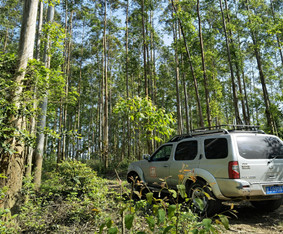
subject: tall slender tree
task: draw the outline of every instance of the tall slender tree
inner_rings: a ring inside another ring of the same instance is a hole
[[[233,101],[235,113],[236,121],[237,124],[242,124],[242,120],[241,120],[239,111],[238,102],[238,98],[237,89],[235,81],[234,70],[232,63],[230,48],[230,44],[226,27],[226,22],[222,4],[222,0],[218,0],[220,1],[220,6],[222,17],[223,27],[225,35],[225,39],[227,51],[228,61],[230,70],[232,86],[233,94]]]
[[[44,95],[43,100],[40,104],[39,109],[40,107],[40,114],[38,119],[37,128],[37,135],[34,160],[35,158],[35,171],[34,176],[35,190],[39,190],[41,184],[42,164],[43,162],[44,144],[45,137],[44,130],[46,126],[47,104],[48,104],[48,86]],[[47,37],[44,51],[43,60],[46,69],[50,69],[50,53],[49,49],[50,45],[50,39],[47,31]],[[52,24],[54,17],[54,7],[53,5],[49,3],[47,17],[47,22],[48,24]],[[46,80],[48,83],[49,76],[48,72],[47,75]]]
[[[10,98],[15,107],[15,114],[10,112],[8,123],[6,123],[14,129],[13,137],[10,142],[11,148],[13,149],[13,153],[2,153],[0,160],[0,174],[4,175],[7,178],[1,178],[0,183],[1,188],[5,186],[8,188],[8,192],[3,203],[0,204],[0,207],[10,208],[13,207],[17,199],[17,196],[22,186],[22,182],[25,165],[24,144],[21,140],[20,133],[22,129],[22,117],[20,113],[21,103],[21,97],[23,90],[23,82],[28,61],[33,58],[33,53],[36,28],[36,23],[38,4],[38,0],[25,0],[24,3],[22,22],[19,45],[19,60],[14,80],[17,85],[17,88],[11,91]]]
[[[198,22],[199,32],[200,48],[201,52],[202,68],[203,77],[205,93],[206,107],[206,114],[207,118],[208,126],[211,127],[211,117],[210,102],[210,98],[208,84],[208,80],[206,72],[205,57],[203,39],[202,32],[202,28],[201,24],[202,24],[201,20],[200,9],[200,2],[201,1],[197,0],[197,10]]]

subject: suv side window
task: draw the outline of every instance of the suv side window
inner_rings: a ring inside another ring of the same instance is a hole
[[[150,158],[150,161],[167,161],[170,157],[172,149],[172,145],[166,145],[162,147]]]
[[[176,149],[175,158],[176,161],[185,160],[194,160],[197,155],[198,149],[197,145],[197,141],[187,141],[179,144],[178,145]]]
[[[209,138],[211,139],[206,139],[204,142],[205,151],[205,155],[207,159],[217,159],[226,158],[228,155],[228,146],[227,139],[225,138]]]

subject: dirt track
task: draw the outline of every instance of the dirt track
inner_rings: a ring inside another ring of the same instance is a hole
[[[238,213],[236,218],[230,215],[230,230],[226,233],[283,233],[283,205],[277,210],[273,212],[269,213],[260,212],[260,211],[254,208],[248,204],[245,204],[240,206],[235,209]]]

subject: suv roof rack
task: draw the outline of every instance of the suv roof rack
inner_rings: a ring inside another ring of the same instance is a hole
[[[236,125],[229,124],[225,125],[220,125],[209,127],[200,128],[192,130],[191,132],[187,134],[177,135],[170,139],[169,142],[175,142],[179,141],[183,139],[190,138],[194,136],[201,135],[206,135],[218,133],[228,134],[231,132],[247,132],[251,133],[251,132],[255,133],[260,133],[264,134],[264,131],[260,130],[259,129],[260,126],[254,125]]]

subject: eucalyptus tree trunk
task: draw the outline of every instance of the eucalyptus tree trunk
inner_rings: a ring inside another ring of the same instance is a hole
[[[8,189],[4,199],[0,204],[0,208],[12,208],[15,204],[17,200],[17,196],[22,187],[22,182],[25,166],[24,143],[20,139],[19,133],[22,129],[22,116],[9,113],[8,121],[7,125],[15,129],[14,134],[16,135],[8,142],[14,151],[12,154],[1,152],[0,163],[0,172],[5,178],[0,178],[0,188],[7,187]],[[28,62],[28,60],[33,58],[33,53],[35,37],[38,0],[25,0],[24,3],[22,22],[19,45],[19,59],[14,80],[17,86],[10,94],[11,103],[13,103],[15,108],[15,113],[18,113],[21,107],[21,102],[20,98],[23,91],[23,87],[22,83],[24,79]]]
[[[151,96],[152,102],[154,105],[155,101],[155,95],[156,91],[155,86],[156,81],[155,76],[156,76],[155,57],[155,50],[154,33],[154,23],[153,16],[153,12],[151,9],[150,16],[150,23],[151,27],[150,34],[150,40],[151,44],[150,51],[150,61],[151,83]]]
[[[231,43],[232,51],[231,55],[232,54],[234,58],[234,61],[236,69],[236,74],[239,88],[238,90],[240,94],[241,98],[242,111],[245,124],[249,125],[250,123],[249,111],[247,98],[244,98],[246,94],[245,83],[245,78],[243,75],[242,77],[244,89],[244,92],[242,87],[241,76],[240,61],[242,58],[236,53],[237,49],[234,42],[233,35],[231,29],[229,29],[229,35]],[[230,23],[230,17],[228,9],[228,5],[227,0],[225,0],[225,8],[227,16],[227,22]],[[239,53],[241,53],[240,47],[239,49],[238,47]],[[224,13],[223,16],[224,18]]]
[[[225,18],[223,10],[222,1],[223,0],[220,0],[220,6],[222,17],[223,27],[225,35],[226,46],[228,58],[229,65],[231,76],[233,95],[233,100],[235,115],[237,124],[242,124],[242,120],[241,120],[239,111],[238,102],[238,98],[236,86],[234,74],[234,71],[231,58],[230,48],[229,39],[227,33]]]
[[[82,36],[81,43],[80,58],[79,73],[78,92],[78,100],[76,116],[76,126],[78,134],[81,134],[81,93],[82,73],[83,57],[84,53],[83,52],[84,35],[85,25],[85,18],[83,19]],[[78,160],[79,159],[80,149],[80,140],[78,136],[77,138],[77,146],[75,158]]]
[[[3,48],[3,52],[6,53],[6,49],[8,44],[9,32],[9,28],[7,27],[5,32],[4,43]]]
[[[98,139],[99,145],[98,149],[101,162],[103,161],[103,154],[102,156],[103,150],[103,112],[104,105],[103,107],[104,89],[104,74],[103,70],[104,58],[104,53],[102,53],[102,59],[100,63],[99,69],[101,69],[102,73],[102,78],[99,83],[99,101],[97,121],[99,135]],[[99,57],[98,60],[99,62]],[[98,57],[98,54],[97,55]]]
[[[125,46],[126,54],[126,95],[128,99],[129,97],[129,73],[128,69],[129,65],[129,55],[128,51],[129,47],[129,37],[128,39],[129,35],[128,25],[129,19],[129,0],[127,0],[126,11],[126,21],[125,19],[126,27],[125,36],[126,42]]]
[[[180,71],[179,62],[179,61],[177,49],[177,45],[178,37],[177,39],[178,32],[178,28],[177,24],[173,23],[173,36],[175,47],[175,77],[175,82],[177,101],[177,116],[178,134],[181,135],[182,133],[182,118],[181,109],[180,96],[179,87],[179,83],[180,77],[179,79],[180,74],[179,69]],[[173,15],[173,12],[172,13]]]
[[[44,133],[44,129],[46,126],[47,105],[48,103],[48,90],[45,91],[45,92],[43,101],[41,102],[39,107],[40,111],[40,115],[39,116],[37,126],[37,134],[35,152],[34,158],[35,160],[35,167],[34,178],[35,190],[39,190],[41,183],[42,165],[43,161],[44,145],[45,134]],[[50,42],[49,35],[47,35],[47,38],[45,46],[44,53],[43,61],[46,68],[49,69],[50,67],[50,59],[49,46]],[[49,4],[47,16],[47,23],[52,23],[54,18],[54,6],[50,4]],[[49,76],[48,72],[47,75],[46,79],[48,82]]]
[[[185,111],[186,129],[186,133],[189,133],[190,131],[189,115],[188,106],[188,97],[186,81],[186,74],[185,70],[183,54],[181,52],[181,64],[182,70],[181,68],[182,76],[182,81],[181,81],[183,86],[184,98],[184,107]],[[181,27],[178,20],[178,32],[179,38],[181,41]]]
[[[43,1],[39,1],[38,12],[38,22],[37,26],[36,41],[36,46],[35,59],[40,60],[40,54],[41,38],[42,29],[43,19]]]
[[[276,35],[277,44],[280,56],[281,62],[282,67],[283,65],[283,56],[281,42],[280,38],[277,32]],[[275,13],[274,14],[273,0],[271,0],[270,3],[271,7],[272,15],[274,22],[276,22]]]
[[[104,17],[104,23],[103,42],[103,47],[104,59],[103,64],[104,64],[103,68],[104,80],[104,106],[103,125],[103,151],[104,165],[107,170],[108,166],[108,151],[109,139],[108,132],[109,134],[108,117],[108,73],[107,69],[108,67],[107,48],[106,28],[107,26],[107,0],[104,1],[105,6]]]
[[[204,50],[203,40],[202,33],[201,21],[200,10],[200,5],[199,0],[197,0],[197,12],[198,18],[199,34],[200,44],[201,54],[202,64],[202,68],[204,83],[205,94],[206,102],[206,114],[209,127],[211,127],[211,116],[210,105],[210,101],[208,85],[208,81],[206,73],[205,59]]]
[[[59,111],[59,116],[58,131],[60,138],[58,139],[57,150],[57,163],[61,163],[61,161],[63,161],[62,147],[63,131],[63,120],[64,108],[63,99],[61,96]],[[68,56],[68,1],[65,1],[65,28],[64,55],[64,61],[63,72],[66,76],[67,77],[68,76],[67,72]],[[67,82],[66,80],[65,91],[66,91]]]
[[[145,15],[144,3],[145,5],[144,0],[142,0],[142,26],[143,42],[143,54],[144,70],[144,74],[145,96],[148,97],[148,87],[147,70],[147,63],[146,48],[147,44],[146,39],[145,24],[145,20],[144,13]]]
[[[129,0],[127,0],[126,11],[126,31],[125,35],[126,41],[126,62],[126,93],[128,99],[129,97],[129,55],[128,51],[129,47],[129,32],[128,28],[129,16]],[[126,120],[127,124],[127,156],[129,160],[131,149],[131,140],[130,123],[128,115]]]
[[[67,58],[66,73],[65,92],[65,100],[68,100],[69,91],[69,87],[71,80],[71,64],[72,44],[73,24],[73,18],[74,10],[71,10],[69,20],[69,38],[67,42]],[[65,102],[64,108],[63,121],[64,128],[65,130],[63,134],[62,149],[62,156],[61,160],[62,160],[66,159],[68,150],[67,145],[67,135],[66,133],[68,129],[68,106],[68,102]]]
[[[204,127],[204,123],[202,109],[201,104],[200,97],[198,89],[198,85],[192,61],[191,56],[187,43],[184,31],[182,24],[182,23],[179,17],[178,16],[178,20],[182,34],[185,46],[186,51],[188,58],[191,72],[192,78],[193,76],[194,85],[196,96],[198,111],[199,119],[199,123],[201,127]],[[177,10],[174,3],[174,0],[171,0],[173,9],[177,16]]]
[[[182,55],[181,56],[182,70],[182,82],[184,94],[185,109],[186,123],[186,133],[189,133],[191,128],[190,125],[189,111],[188,106],[189,106],[188,101],[188,95],[186,81],[185,79],[186,75],[184,68],[184,59]]]
[[[269,94],[268,93],[266,83],[266,79],[263,71],[261,53],[260,55],[260,50],[258,47],[258,39],[256,33],[253,29],[250,29],[250,31],[254,47],[253,45],[253,47],[256,58],[259,74],[262,87],[263,94],[265,106],[265,112],[267,120],[267,124],[272,134],[275,132],[275,127],[272,116],[270,106]],[[250,14],[249,4],[248,0],[246,2],[246,6],[248,13],[249,20],[251,23]]]
[[[43,17],[43,2],[41,1],[39,1],[38,12],[38,22],[36,31],[36,42],[35,59],[40,60],[40,52],[41,36]],[[27,177],[31,177],[32,169],[32,162],[34,150],[32,146],[28,146],[27,153],[27,158],[26,163],[27,161],[25,176]],[[31,118],[30,123],[30,133],[31,135],[35,135],[36,133],[36,122],[34,114]],[[33,110],[36,110],[37,108],[37,81],[36,79],[35,83],[33,95]]]

